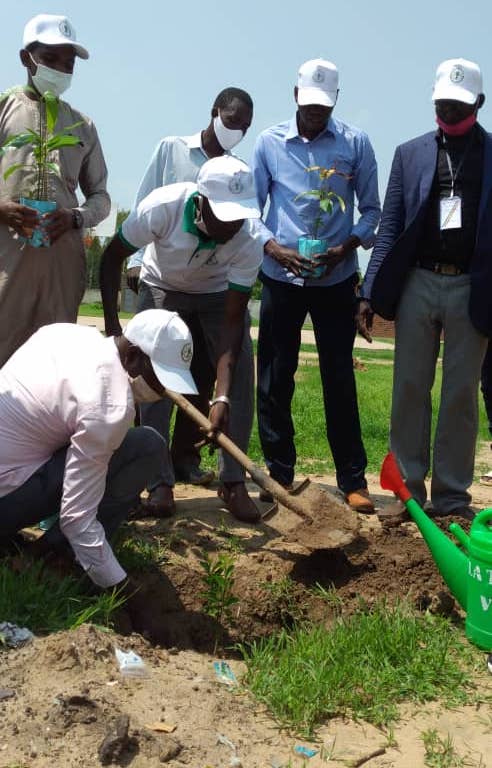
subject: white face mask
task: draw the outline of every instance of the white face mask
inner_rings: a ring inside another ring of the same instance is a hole
[[[216,137],[221,147],[226,151],[231,149],[241,141],[244,135],[244,131],[237,129],[230,129],[225,126],[220,116],[220,111],[215,119],[214,117],[213,126]]]
[[[133,396],[135,403],[148,403],[157,402],[163,398],[149,386],[141,374],[134,378],[128,375],[129,382],[131,387]]]
[[[198,204],[196,209],[196,213],[194,221],[195,226],[203,233],[209,237],[209,234],[205,222],[203,221],[202,208],[201,198],[198,198],[200,202]]]
[[[48,91],[52,92],[55,96],[59,97],[63,93],[70,87],[72,79],[72,73],[64,73],[41,64],[35,61],[31,54],[29,54],[33,62],[37,68],[36,73],[31,75],[32,81],[36,89],[41,95]]]

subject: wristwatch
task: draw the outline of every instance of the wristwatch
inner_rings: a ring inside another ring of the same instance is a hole
[[[82,229],[83,225],[83,216],[80,210],[78,209],[72,209],[72,225],[74,229]]]

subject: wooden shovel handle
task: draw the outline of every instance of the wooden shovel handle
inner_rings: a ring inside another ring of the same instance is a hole
[[[255,465],[245,453],[221,431],[214,431],[210,420],[205,416],[182,395],[166,388],[166,396],[171,400],[196,423],[197,423],[208,438],[226,451],[242,466],[247,470],[254,482],[264,489],[268,491],[285,506],[290,509],[304,519],[312,519],[312,515],[307,511],[305,503],[298,497],[292,495],[281,485]]]

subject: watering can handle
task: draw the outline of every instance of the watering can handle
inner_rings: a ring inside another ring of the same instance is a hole
[[[468,536],[460,525],[456,523],[451,523],[449,527],[450,532],[451,532],[462,546],[468,553],[469,545],[470,540]]]
[[[492,522],[492,508],[488,508],[483,510],[477,514],[473,522],[474,525],[485,526],[490,528],[490,533],[492,537],[492,528],[489,526]]]

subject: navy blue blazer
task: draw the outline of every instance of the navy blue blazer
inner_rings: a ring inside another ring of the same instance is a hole
[[[393,320],[407,278],[418,257],[416,250],[425,217],[426,207],[438,161],[438,146],[435,130],[397,147],[394,157],[384,203],[381,221],[375,245],[360,294],[369,299],[373,310],[386,319]],[[469,311],[471,321],[477,330],[486,336],[492,336],[492,134],[484,132],[484,167],[475,246],[470,266],[471,288]]]

